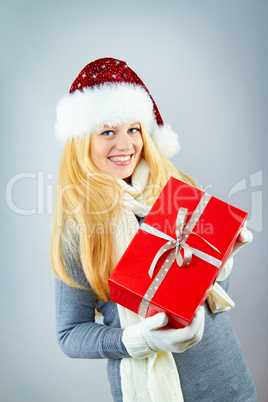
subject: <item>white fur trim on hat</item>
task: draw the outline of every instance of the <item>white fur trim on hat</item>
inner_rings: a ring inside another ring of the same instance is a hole
[[[113,127],[125,123],[139,122],[151,135],[161,154],[166,157],[172,157],[179,149],[178,137],[172,130],[169,125],[159,126],[156,123],[152,100],[143,87],[127,83],[106,83],[108,84],[85,88],[81,91],[76,91],[65,96],[60,100],[57,106],[57,117],[55,127],[57,138],[63,145],[67,139],[86,136],[102,129],[105,125]]]
[[[83,91],[76,91],[62,98],[59,102],[57,108],[56,134],[58,139],[63,142],[74,137],[89,135],[105,126],[115,126],[127,122],[139,122],[150,132],[154,131],[157,126],[154,115],[152,102],[146,91],[140,85],[132,85],[127,83],[125,84],[107,84],[83,89]]]

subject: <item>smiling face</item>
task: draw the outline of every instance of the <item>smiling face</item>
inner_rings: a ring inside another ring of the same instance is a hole
[[[101,131],[96,132],[92,135],[89,153],[91,160],[97,169],[104,173],[107,173],[119,179],[128,179],[132,174],[138,163],[139,162],[143,146],[143,141],[141,133],[141,127],[139,123],[127,124],[129,123],[124,123],[124,124],[114,127],[105,126]]]

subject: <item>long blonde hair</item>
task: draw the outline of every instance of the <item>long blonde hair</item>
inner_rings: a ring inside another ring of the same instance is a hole
[[[54,211],[51,242],[51,266],[55,276],[71,286],[81,288],[86,286],[75,279],[76,275],[72,270],[72,262],[75,258],[78,263],[93,291],[102,300],[107,301],[109,297],[108,279],[115,266],[115,244],[110,224],[118,220],[122,193],[122,189],[117,180],[112,176],[99,171],[92,163],[89,156],[90,142],[91,136],[84,138],[77,138],[67,142],[64,149],[58,176],[57,193]],[[143,157],[147,163],[149,170],[149,180],[153,183],[146,197],[146,202],[153,203],[156,199],[169,178],[171,176],[195,186],[195,182],[189,176],[178,171],[171,162],[162,157],[148,133],[142,127],[143,147]]]

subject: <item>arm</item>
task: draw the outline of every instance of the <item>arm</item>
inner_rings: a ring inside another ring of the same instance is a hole
[[[146,357],[150,354],[160,350],[181,352],[199,342],[202,337],[204,325],[204,319],[203,308],[198,312],[197,316],[189,327],[175,330],[171,329],[162,329],[166,324],[167,317],[163,314],[159,314],[154,317],[150,317],[144,320],[139,324],[130,326],[126,329],[110,327],[95,322],[95,294],[90,290],[84,290],[72,287],[60,280],[56,278],[56,308],[57,336],[59,344],[63,352],[70,357],[77,358],[104,358],[115,359],[132,356],[138,358],[142,358]],[[80,284],[89,287],[79,261],[79,256],[74,257],[69,251],[67,241],[63,246],[63,258],[65,259],[70,274],[75,281]],[[102,312],[104,310],[105,322],[117,322],[113,319],[118,312],[114,310],[115,304],[110,301],[107,303],[100,303]]]
[[[74,358],[101,358],[118,359],[129,355],[122,341],[123,329],[110,327],[105,325],[96,323],[95,318],[96,298],[94,294],[91,290],[83,290],[72,287],[57,278],[55,281],[56,321],[56,332],[59,345],[62,351],[68,356]],[[67,264],[69,271],[76,282],[88,286],[85,276],[77,259],[73,257],[65,243],[63,247],[63,257]],[[106,305],[105,310],[112,321],[112,314],[114,311],[109,301]]]
[[[86,290],[82,290],[68,286],[63,282],[56,278],[55,286],[56,290],[56,329],[58,342],[61,349],[67,356],[74,358],[104,358],[117,359],[122,357],[129,356],[125,347],[122,341],[123,329],[119,328],[112,328],[95,322],[95,308],[94,297],[90,291]]]

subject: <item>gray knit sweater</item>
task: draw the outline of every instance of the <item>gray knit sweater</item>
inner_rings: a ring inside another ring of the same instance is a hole
[[[185,402],[203,401],[208,402],[238,402],[257,401],[256,391],[241,348],[228,314],[228,313],[211,314],[205,302],[205,309],[206,313],[204,334],[202,339],[198,344],[182,353],[178,354],[173,354],[178,370]],[[122,401],[120,370],[121,359],[129,355],[122,341],[123,330],[120,326],[119,316],[116,304],[110,300],[106,303],[96,299],[91,290],[82,290],[68,286],[57,278],[55,282],[56,296],[56,326],[58,342],[63,352],[71,358],[86,358],[91,359],[108,358],[108,376],[114,401]],[[80,265],[65,249],[65,257],[76,281],[85,284],[86,280]],[[95,308],[103,315],[103,325],[95,322]],[[228,285],[228,279],[220,283],[226,291]]]

